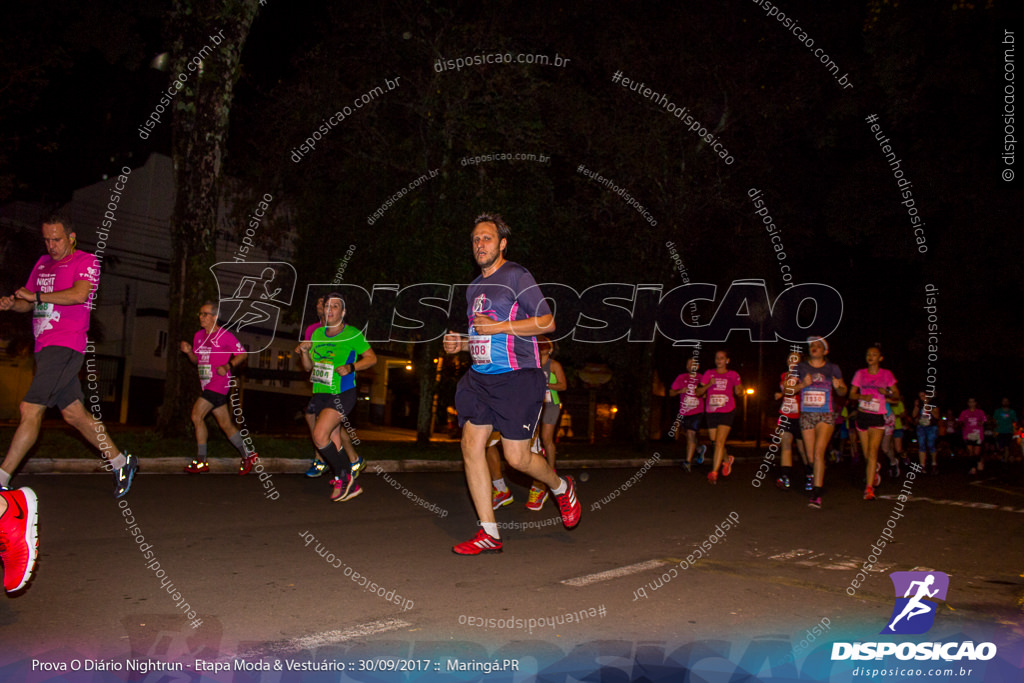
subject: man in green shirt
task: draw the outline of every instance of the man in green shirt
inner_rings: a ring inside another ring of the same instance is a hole
[[[304,369],[311,372],[310,378],[313,385],[313,396],[311,400],[316,417],[313,433],[314,444],[333,471],[331,501],[351,500],[362,492],[351,471],[351,464],[341,457],[337,447],[331,440],[331,434],[339,425],[347,432],[353,431],[349,421],[356,402],[355,372],[373,367],[376,363],[376,356],[359,330],[344,323],[345,303],[340,294],[332,293],[324,298],[325,325],[313,332],[311,339],[299,345],[298,349]]]

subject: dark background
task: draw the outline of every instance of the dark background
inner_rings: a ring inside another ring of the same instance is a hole
[[[773,297],[783,290],[777,262],[746,191],[758,187],[782,236],[795,281],[829,283],[844,296],[843,322],[830,339],[833,357],[848,378],[862,365],[865,347],[878,341],[906,396],[924,387],[925,283],[939,286],[939,405],[959,410],[971,394],[989,414],[1004,394],[1019,408],[1019,248],[1012,228],[1020,205],[1018,181],[1002,181],[1003,30],[1014,30],[1008,2],[788,2],[785,7],[855,86],[845,89],[795,36],[753,1],[729,0],[717,3],[381,3],[266,2],[253,24],[231,113],[229,153],[224,163],[238,207],[267,192],[289,208],[288,219],[261,226],[260,237],[270,249],[289,230],[298,234],[296,267],[308,283],[330,281],[349,244],[358,245],[344,280],[370,288],[375,283],[464,282],[476,275],[467,242],[473,216],[484,209],[501,212],[513,228],[509,257],[529,267],[539,282],[564,282],[581,290],[601,282],[681,284],[665,243],[675,242],[692,281],[715,283],[721,293],[735,279],[764,279]],[[169,83],[169,74],[150,65],[169,43],[166,2],[43,2],[9,9],[0,51],[4,74],[0,100],[0,201],[66,202],[73,190],[171,147],[171,127],[166,119],[146,141],[135,133]],[[588,361],[607,362],[616,374],[608,388],[624,406],[648,385],[637,369],[640,344],[562,344],[560,359],[572,371]],[[713,130],[737,161],[727,166],[674,116],[610,80],[615,71],[663,93]],[[873,114],[892,142],[925,222],[928,252],[920,255],[893,177],[864,117]],[[297,165],[288,156],[323,120],[361,94],[397,75],[402,84],[338,125]],[[567,66],[485,65],[438,73],[435,61],[495,52],[538,53],[572,59]],[[4,289],[21,283],[28,269],[43,245],[13,245],[4,239]],[[725,346],[748,385],[757,377],[757,346],[735,331]],[[580,163],[625,187],[658,221],[653,227],[619,197],[575,171]],[[654,369],[667,386],[691,353],[660,340],[654,350]],[[389,197],[428,169],[442,173],[401,199],[371,228],[365,220]],[[550,163],[498,161],[466,167],[462,157],[499,152],[545,154]],[[788,344],[764,347],[763,394],[783,369]],[[701,358],[710,368],[714,343]]]

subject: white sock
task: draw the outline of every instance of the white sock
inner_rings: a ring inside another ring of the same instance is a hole
[[[498,530],[497,522],[486,523],[488,522],[481,522],[482,529],[493,538],[498,539],[500,538]]]
[[[505,482],[503,478],[498,478],[500,479],[492,480],[492,486],[500,492],[505,492],[508,490]]]
[[[558,487],[551,489],[551,493],[557,496],[563,494],[567,489],[567,483],[565,479],[559,478],[560,483]]]
[[[11,474],[7,473],[6,471],[0,470],[0,486],[9,487],[11,479]]]
[[[116,457],[109,460],[111,467],[116,470],[124,467],[127,461],[125,456],[123,453],[119,453]]]

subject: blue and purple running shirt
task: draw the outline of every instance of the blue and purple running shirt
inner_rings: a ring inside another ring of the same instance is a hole
[[[826,361],[822,367],[816,367],[805,361],[801,361],[797,367],[797,377],[801,382],[807,375],[811,376],[812,383],[801,390],[801,412],[808,413],[831,413],[835,411],[833,396],[833,379],[843,380],[842,373],[839,367],[833,363]]]
[[[512,321],[548,315],[552,313],[532,275],[523,266],[507,260],[498,270],[486,278],[481,275],[472,281],[467,290],[467,316],[469,320],[469,348],[473,363],[472,369],[482,374],[499,374],[524,369],[541,368],[537,342],[534,336],[519,337],[507,334],[477,335],[472,324],[475,315],[483,314],[497,321]]]

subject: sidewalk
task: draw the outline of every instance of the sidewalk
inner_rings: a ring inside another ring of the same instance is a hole
[[[565,469],[609,469],[616,468],[637,469],[650,462],[653,467],[680,467],[684,458],[683,442],[651,441],[646,450],[650,455],[638,454],[634,457],[578,458],[570,455],[583,449],[592,451],[601,450],[603,445],[622,451],[622,444],[587,444],[583,442],[568,442],[564,444],[569,453],[559,458],[558,467]],[[369,446],[370,453],[367,458],[367,471],[400,472],[453,472],[464,470],[461,459],[448,460],[426,459],[373,459],[372,454],[372,443],[415,443],[416,432],[412,430],[389,428],[371,428],[359,430],[360,441]],[[37,455],[27,459],[22,468],[22,473],[43,474],[88,474],[104,472],[103,463],[99,458],[67,457],[45,457]],[[142,456],[139,470],[144,473],[186,474],[183,468],[191,461],[191,457],[148,457]],[[274,474],[302,474],[309,468],[309,460],[304,458],[260,457],[264,471]],[[760,450],[755,449],[755,441],[729,441],[729,451],[737,460],[762,459],[769,445],[763,441]],[[237,457],[210,457],[210,474],[237,474],[239,461]],[[431,439],[432,443],[449,443],[456,453],[459,441],[442,435]]]

